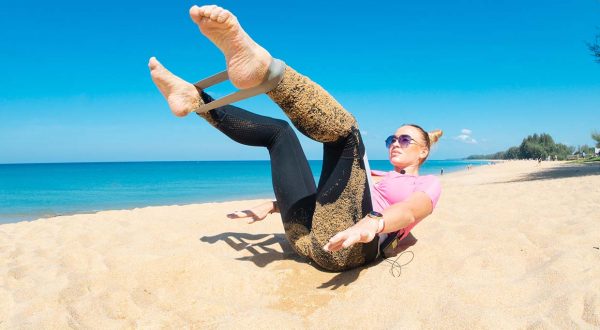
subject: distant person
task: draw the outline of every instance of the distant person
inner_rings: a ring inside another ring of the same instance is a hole
[[[416,125],[403,125],[385,140],[389,160],[395,171],[385,172],[372,171],[381,180],[371,185],[362,139],[355,118],[321,87],[282,62],[272,58],[270,54],[247,35],[236,18],[228,11],[216,6],[192,6],[189,14],[203,34],[223,52],[226,59],[228,77],[233,85],[243,90],[274,82],[265,92],[279,106],[301,133],[323,144],[323,167],[319,183],[316,187],[308,162],[294,131],[286,121],[258,115],[234,106],[226,105],[203,111],[202,107],[214,100],[201,89],[172,74],[153,57],[149,62],[152,79],[166,99],[173,113],[181,117],[195,111],[216,128],[235,141],[245,145],[266,147],[271,158],[272,180],[276,201],[259,205],[249,210],[236,213],[235,217],[247,217],[261,221],[270,212],[280,212],[286,236],[294,250],[303,257],[309,258],[325,269],[339,271],[361,266],[376,259],[388,245],[406,237],[412,228],[432,212],[442,191],[438,178],[432,175],[419,176],[419,169],[428,157],[431,147],[443,133],[438,130],[429,133]]]
[[[444,171],[444,170],[445,169],[441,168],[440,175],[442,175],[443,177]]]

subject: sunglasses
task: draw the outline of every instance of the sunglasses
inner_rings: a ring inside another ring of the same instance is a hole
[[[404,134],[399,136],[391,135],[385,140],[386,146],[386,148],[390,148],[391,145],[397,141],[399,142],[401,148],[407,148],[414,140],[414,144],[421,145],[409,135]]]

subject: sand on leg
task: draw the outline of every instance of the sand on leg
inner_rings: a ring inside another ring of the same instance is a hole
[[[333,253],[321,249],[333,235],[350,227],[365,217],[368,212],[372,210],[372,205],[365,163],[365,151],[357,124],[353,116],[340,105],[328,92],[307,77],[300,74],[288,66],[280,84],[267,94],[271,99],[275,101],[302,133],[315,140],[323,143],[323,168],[317,191],[317,198],[311,233],[311,256],[318,264],[327,269],[338,271],[356,267],[371,261],[377,256],[377,239],[365,244],[357,244]]]

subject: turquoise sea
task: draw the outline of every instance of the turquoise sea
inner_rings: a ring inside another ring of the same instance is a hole
[[[110,209],[127,209],[155,205],[171,205],[273,197],[269,161],[188,161],[182,162],[57,163],[49,164],[0,164],[0,223],[14,222],[58,215],[93,212]],[[420,174],[439,174],[442,167],[445,173],[463,169],[469,164],[477,165],[488,163],[483,161],[443,160],[429,160],[422,166]],[[388,170],[393,169],[387,160],[370,160],[371,169]],[[321,161],[309,161],[316,179],[320,176]]]

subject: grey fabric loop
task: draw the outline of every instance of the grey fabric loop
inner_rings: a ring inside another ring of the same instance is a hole
[[[261,94],[269,92],[279,84],[282,80],[286,65],[283,61],[277,59],[273,59],[269,66],[269,68],[264,80],[261,84],[255,87],[247,89],[239,90],[224,97],[202,105],[195,110],[196,113],[205,113],[213,109],[233,103]],[[200,81],[194,84],[197,87],[203,90],[207,88],[223,82],[229,79],[227,71],[223,71]]]

